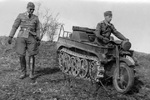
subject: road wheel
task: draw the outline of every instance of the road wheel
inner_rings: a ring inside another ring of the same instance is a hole
[[[73,76],[77,77],[79,75],[79,71],[80,71],[77,64],[78,64],[78,60],[77,59],[79,58],[75,57],[72,57],[71,60],[71,72]]]
[[[70,67],[70,55],[66,54],[64,56],[65,60],[64,61],[64,72],[67,73],[69,71]]]
[[[88,70],[88,61],[86,59],[82,59],[81,62],[80,75],[79,73],[80,78],[85,78],[87,76]]]
[[[63,67],[63,53],[62,52],[58,53],[58,55],[59,67],[62,71]]]
[[[113,74],[113,84],[116,90],[121,93],[126,93],[130,90],[134,83],[134,74],[133,69],[129,67],[126,63],[121,62],[120,65],[120,70],[116,67]]]
[[[91,61],[89,67],[89,71],[90,77],[92,80],[96,80],[98,71],[97,65],[96,61]]]

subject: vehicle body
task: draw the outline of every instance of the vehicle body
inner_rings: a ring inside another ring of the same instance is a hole
[[[125,93],[129,91],[134,83],[134,72],[135,62],[132,56],[134,51],[130,50],[131,44],[129,41],[124,42],[120,41],[110,41],[111,45],[103,46],[94,43],[95,38],[95,34],[94,33],[95,29],[91,29],[84,27],[77,27],[73,26],[73,33],[64,31],[63,27],[61,28],[57,44],[57,49],[59,64],[60,68],[64,73],[77,77],[84,79],[91,80],[97,82],[101,81],[102,79],[111,78],[113,79],[113,84],[116,90],[121,93]]]

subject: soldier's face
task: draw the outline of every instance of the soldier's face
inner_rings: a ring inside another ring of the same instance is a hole
[[[108,22],[111,22],[112,18],[112,16],[105,16],[105,20]]]
[[[28,6],[27,11],[29,14],[33,14],[34,10],[34,8],[29,7]]]

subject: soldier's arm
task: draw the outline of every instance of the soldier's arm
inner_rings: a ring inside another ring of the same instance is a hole
[[[127,40],[127,38],[115,29],[114,25],[113,24],[111,25],[112,31],[112,32],[115,36],[121,40]]]
[[[36,28],[36,32],[38,39],[42,40],[41,39],[40,34],[40,22],[38,16],[37,19]]]
[[[16,31],[18,28],[21,22],[20,13],[15,20],[11,30],[9,36],[9,37],[13,37],[15,35]]]
[[[98,22],[95,32],[96,37],[100,38],[98,39],[103,39],[104,38],[101,34],[100,36],[101,28],[101,24],[99,23]]]

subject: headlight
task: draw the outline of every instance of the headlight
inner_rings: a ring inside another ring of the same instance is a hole
[[[122,48],[124,48],[122,49],[126,51],[130,49],[131,47],[131,43],[128,41],[123,41],[121,45]]]

